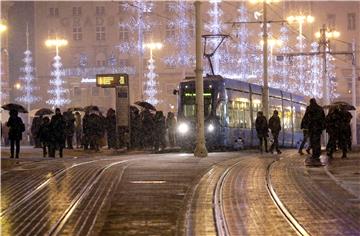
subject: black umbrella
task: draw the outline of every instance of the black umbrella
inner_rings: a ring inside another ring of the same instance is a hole
[[[130,109],[130,111],[133,112],[139,111],[139,110],[136,106],[132,106],[131,104]]]
[[[91,105],[89,106],[84,107],[84,111],[86,112],[95,111],[100,111],[98,107],[98,106]]]
[[[13,103],[9,103],[9,104],[4,105],[1,107],[5,110],[16,110],[21,113],[28,113],[28,111],[22,106],[18,104]]]
[[[146,109],[147,109],[151,110],[156,111],[156,108],[151,104],[147,102],[143,101],[138,101],[136,102],[135,103],[135,104]]]
[[[43,108],[39,109],[37,112],[36,110],[35,116],[40,116],[49,115],[55,113],[50,109],[46,108]]]
[[[73,112],[80,111],[84,111],[84,108],[80,107],[71,107],[70,109],[69,107],[67,111]]]
[[[356,108],[348,103],[346,102],[340,101],[338,102],[333,102],[332,104],[323,106],[323,108],[327,109],[334,108],[338,107],[345,110],[356,110]]]

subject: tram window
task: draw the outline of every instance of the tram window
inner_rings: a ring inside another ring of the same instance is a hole
[[[284,114],[283,121],[284,127],[283,127],[285,131],[291,131],[292,127],[292,115],[291,102],[287,100],[283,100],[283,110]]]
[[[228,102],[227,109],[228,121],[229,127],[250,128],[251,127],[250,112],[250,102],[248,98],[244,97],[249,95],[248,94],[239,92],[237,95],[239,95],[242,97],[238,97],[231,101],[230,99]]]
[[[226,102],[224,101],[219,101],[216,107],[216,117],[218,118],[221,125],[224,125],[226,121],[225,117],[226,115]]]
[[[185,92],[183,96],[183,107],[184,117],[190,117],[188,118],[195,117],[196,113],[196,94],[193,92]],[[212,97],[210,92],[204,92],[204,113],[205,117],[209,116],[211,113]]]
[[[281,119],[283,117],[282,110],[282,102],[280,98],[278,98],[270,96],[269,99],[269,115],[272,116],[275,109],[276,110],[278,111],[278,115]]]
[[[258,111],[262,111],[262,99],[261,95],[253,94],[252,95],[252,101],[253,117],[253,126],[251,127],[255,127],[255,122],[257,115]]]
[[[294,112],[293,117],[294,121],[294,130],[296,131],[300,131],[301,129],[301,123],[303,116],[305,113],[306,107],[298,103],[293,103]]]

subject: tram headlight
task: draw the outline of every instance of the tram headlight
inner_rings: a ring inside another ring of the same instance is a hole
[[[207,128],[208,132],[212,132],[216,129],[215,128],[213,124],[209,124]]]
[[[178,132],[182,134],[186,134],[189,130],[189,128],[188,124],[184,123],[181,123],[178,127]]]

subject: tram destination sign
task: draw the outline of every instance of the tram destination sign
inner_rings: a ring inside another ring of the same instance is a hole
[[[119,86],[128,86],[129,84],[129,78],[128,74],[97,74],[96,77],[96,84],[98,87],[107,88],[113,88]]]

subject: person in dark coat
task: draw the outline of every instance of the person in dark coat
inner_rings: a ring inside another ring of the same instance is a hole
[[[53,141],[50,145],[49,153],[49,157],[55,157],[55,150],[58,149],[59,151],[59,156],[63,158],[63,149],[65,145],[65,121],[63,116],[59,108],[55,108],[55,115],[53,115],[50,122],[51,130],[51,138]]]
[[[50,120],[48,117],[44,117],[38,133],[42,145],[43,151],[43,157],[46,157],[48,153],[50,156],[50,150],[49,148],[51,143],[53,142],[51,133],[51,129]]]
[[[75,117],[71,111],[67,111],[69,112],[64,112],[63,115],[65,123],[65,129],[66,143],[66,147],[69,149],[73,149],[73,140],[75,129]]]
[[[166,130],[165,118],[162,111],[156,111],[156,113],[154,119],[154,137],[154,145],[155,151],[159,151],[160,145],[161,147],[161,149],[164,150],[166,146],[165,138]]]
[[[168,131],[168,136],[170,147],[174,147],[175,146],[175,142],[176,126],[176,119],[174,113],[170,112],[169,111],[167,116],[166,123],[166,127]]]
[[[88,111],[86,111],[84,116],[83,119],[82,125],[83,127],[83,137],[82,139],[84,150],[87,150],[89,148],[90,140],[90,131],[89,122],[90,112]]]
[[[34,147],[36,148],[40,148],[41,146],[41,144],[38,133],[41,125],[42,123],[43,117],[41,116],[37,117],[34,117],[32,123],[30,130],[31,130],[31,135],[34,141]]]
[[[153,147],[154,141],[154,136],[153,138],[154,132],[154,118],[150,111],[147,109],[145,109],[142,113],[142,131],[144,142],[144,146],[145,148],[149,147]]]
[[[303,155],[302,149],[303,149],[306,143],[307,142],[308,142],[308,146],[306,150],[307,153],[310,154],[311,147],[310,145],[309,136],[308,123],[309,123],[306,117],[304,116],[301,122],[301,126],[300,126],[303,131],[303,138],[302,143],[301,143],[298,151],[300,155]]]
[[[98,151],[100,150],[100,140],[102,132],[102,121],[99,115],[94,111],[95,112],[90,113],[88,120],[88,131],[90,148],[93,150]]]
[[[114,109],[110,108],[107,112],[106,118],[106,131],[107,137],[108,149],[115,148],[116,148],[117,144],[116,143],[116,114]]]
[[[321,136],[322,132],[325,128],[325,115],[324,111],[322,107],[318,105],[315,98],[311,98],[313,99],[310,99],[310,104],[307,108],[304,116],[308,119],[309,125],[310,144],[311,146],[312,152],[312,156],[306,160],[307,165],[308,164],[321,165],[320,159],[321,151]]]
[[[273,138],[273,143],[270,148],[270,152],[273,153],[274,147],[279,155],[280,154],[281,154],[278,143],[278,138],[281,128],[280,118],[279,118],[277,110],[274,110],[273,115],[269,120],[269,128],[271,131]]]
[[[136,110],[131,113],[131,147],[136,148],[138,148],[142,146],[142,137],[141,139],[142,133],[141,135],[142,124],[141,117],[138,110]]]
[[[76,147],[79,148],[82,146],[82,121],[81,116],[79,112],[75,112],[75,123],[74,121],[75,127],[75,131],[76,143]]]
[[[342,158],[347,158],[347,150],[349,149],[349,145],[351,149],[351,127],[350,123],[352,118],[352,116],[350,112],[342,108],[340,108],[340,116],[341,118],[339,124],[338,139],[339,137],[339,146],[341,150],[342,148]]]
[[[263,150],[263,144],[265,147],[265,151],[268,152],[267,144],[268,130],[268,125],[266,117],[264,116],[262,111],[260,111],[257,113],[257,117],[255,121],[255,126],[259,140],[259,147],[262,154]]]
[[[7,126],[9,127],[9,131],[8,135],[10,142],[10,146],[11,154],[10,158],[14,158],[14,146],[16,146],[15,158],[19,158],[20,148],[20,140],[22,140],[22,134],[25,130],[25,126],[22,120],[18,115],[18,111],[16,110],[10,110],[10,116],[7,122]]]

